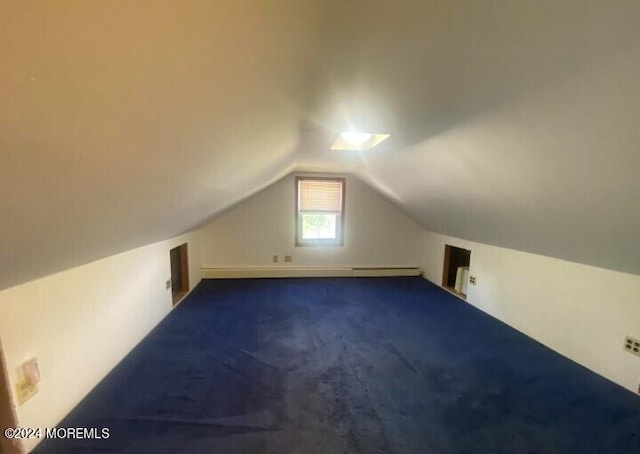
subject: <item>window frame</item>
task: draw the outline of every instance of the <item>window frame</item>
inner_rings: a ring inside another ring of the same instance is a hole
[[[295,247],[331,246],[339,247],[344,246],[344,227],[345,211],[346,189],[346,178],[342,177],[295,176],[295,196],[294,200],[295,208]],[[342,185],[341,202],[341,210],[338,214],[338,218],[336,222],[336,239],[302,239],[302,217],[299,208],[299,191],[300,181],[327,181],[338,182]]]

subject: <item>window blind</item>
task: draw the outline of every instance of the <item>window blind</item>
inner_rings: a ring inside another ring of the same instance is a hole
[[[299,193],[298,207],[300,212],[341,212],[342,206],[342,202],[343,182],[334,180],[307,180],[301,179],[299,182],[298,195]]]

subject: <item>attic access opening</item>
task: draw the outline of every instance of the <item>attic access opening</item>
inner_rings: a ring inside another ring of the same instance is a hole
[[[471,251],[461,248],[449,245],[445,245],[442,286],[465,299],[467,295],[467,287],[469,280],[469,268]]]
[[[170,250],[171,274],[171,278],[172,300],[174,305],[188,292],[189,286],[188,256],[187,243],[183,244]]]

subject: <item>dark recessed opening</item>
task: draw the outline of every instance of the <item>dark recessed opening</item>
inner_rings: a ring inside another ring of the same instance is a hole
[[[183,244],[170,250],[172,299],[174,305],[188,292],[189,286],[188,263],[188,258],[187,243]]]
[[[442,286],[466,299],[467,288],[469,277],[469,273],[470,257],[471,251],[449,245],[445,245],[445,249]]]

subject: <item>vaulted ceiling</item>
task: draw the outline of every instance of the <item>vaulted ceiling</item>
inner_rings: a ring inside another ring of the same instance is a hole
[[[1,288],[188,231],[293,170],[351,172],[384,193],[429,230],[483,242],[640,274],[640,178],[640,127],[640,3],[635,0],[457,0],[258,0],[90,2],[79,0],[53,2],[0,0],[0,242]],[[367,153],[328,151],[338,132],[350,127],[392,135],[388,141]]]

